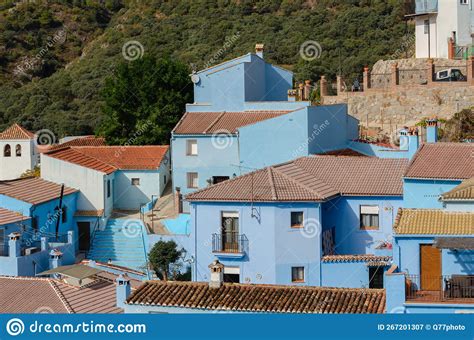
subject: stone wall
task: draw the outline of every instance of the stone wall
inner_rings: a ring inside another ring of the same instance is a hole
[[[474,86],[464,85],[458,85],[451,83],[444,86],[400,86],[383,90],[378,90],[374,89],[366,92],[342,93],[337,96],[327,96],[323,97],[323,104],[348,103],[349,114],[359,119],[362,125],[367,125],[367,120],[370,127],[381,127],[385,131],[389,131],[394,128],[406,125],[410,126],[424,118],[435,116],[442,118],[449,118],[455,113],[465,108],[469,108],[474,106]]]

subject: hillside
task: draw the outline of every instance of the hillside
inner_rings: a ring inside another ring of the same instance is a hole
[[[122,1],[118,0],[96,1],[64,0],[12,5],[0,8],[0,67],[0,124],[2,128],[15,120],[32,130],[47,128],[59,135],[93,133],[103,117],[101,106],[101,89],[106,78],[112,76],[117,65],[125,61],[121,49],[126,42],[137,41],[143,46],[143,53],[176,58],[188,64],[190,72],[254,50],[255,43],[262,42],[266,47],[265,56],[269,61],[294,70],[297,80],[310,79],[316,80],[323,74],[333,77],[339,72],[348,77],[354,77],[366,65],[371,65],[380,59],[393,57],[405,45],[407,28],[402,18],[408,7],[399,0],[352,0],[348,1],[326,0],[242,0]],[[308,40],[317,41],[322,47],[321,57],[311,61],[302,59],[299,52],[301,44]]]

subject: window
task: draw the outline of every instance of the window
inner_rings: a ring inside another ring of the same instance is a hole
[[[239,283],[240,281],[240,268],[238,267],[231,267],[225,266],[224,269],[223,278],[224,282],[229,283]]]
[[[36,231],[37,229],[38,231],[38,227],[39,223],[38,220],[38,216],[34,216],[31,221],[32,229]]]
[[[6,144],[4,148],[4,157],[10,157],[11,155],[11,146],[8,144]]]
[[[383,267],[369,267],[369,288],[380,289],[384,288],[383,287],[383,276],[384,272]]]
[[[20,144],[17,144],[15,148],[15,151],[16,157],[21,157],[22,153],[22,149]]]
[[[424,20],[424,34],[429,34],[430,30],[430,21],[428,20]]]
[[[189,156],[196,156],[198,155],[198,151],[197,140],[187,140],[186,154]]]
[[[212,184],[217,184],[224,181],[228,180],[231,177],[227,176],[213,176],[212,179]]]
[[[360,228],[363,229],[378,229],[379,227],[379,208],[378,206],[370,205],[361,205],[360,208]]]
[[[188,173],[187,174],[187,187],[190,188],[198,188],[198,173],[192,172]]]
[[[303,212],[298,211],[296,212],[291,212],[291,227],[294,228],[302,228],[303,226],[303,222],[304,216]]]
[[[296,283],[300,283],[305,281],[304,276],[304,267],[292,267],[292,282]]]
[[[139,186],[140,184],[140,178],[132,178],[131,181],[131,185],[134,186]]]
[[[107,198],[109,198],[111,194],[111,191],[110,180],[107,180],[107,190],[106,188],[107,192]],[[133,184],[133,179],[132,181],[132,186]]]

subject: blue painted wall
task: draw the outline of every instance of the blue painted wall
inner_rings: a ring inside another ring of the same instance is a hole
[[[211,204],[194,202],[191,206],[191,223],[195,238],[195,260],[193,274],[193,280],[200,281],[207,281],[209,277],[208,265],[216,258],[212,252],[212,233],[220,233],[222,212],[239,212],[240,233],[245,234],[248,240],[248,250],[243,258],[232,258],[218,257],[225,266],[240,267],[240,282],[279,284],[291,284],[291,266],[303,266],[305,270],[305,285],[320,285],[320,259],[321,251],[320,228],[320,208],[318,203],[299,203],[285,204],[263,203],[254,204],[253,213],[259,217],[252,217],[252,206],[246,203],[215,203]],[[305,229],[291,229],[290,224],[290,211],[304,211]]]
[[[366,266],[366,262],[341,262],[337,263],[333,262],[321,262],[322,276],[322,286],[331,287],[356,288],[369,287],[369,267]]]
[[[443,207],[442,202],[438,200],[440,195],[452,189],[461,183],[461,181],[451,180],[433,180],[415,179],[405,178],[403,183],[404,199],[404,208],[436,208],[438,209]]]
[[[376,254],[376,248],[382,241],[392,241],[392,227],[399,207],[401,207],[403,201],[402,197],[362,197],[345,196],[341,197],[337,197],[330,201],[323,203],[322,213],[324,229],[335,228],[335,241],[337,254]],[[360,230],[360,205],[375,205],[379,206],[379,220],[380,226],[378,230]]]

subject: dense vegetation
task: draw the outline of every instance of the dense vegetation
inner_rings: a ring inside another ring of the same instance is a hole
[[[265,43],[265,59],[294,70],[297,80],[311,79],[316,81],[323,73],[333,79],[338,72],[349,78],[359,74],[363,66],[372,64],[382,58],[389,58],[404,48],[407,30],[402,16],[408,11],[404,1],[396,0],[220,0],[142,1],[111,0],[103,1],[64,0],[8,5],[0,10],[0,128],[16,120],[32,130],[47,128],[59,135],[93,133],[105,118],[103,90],[106,79],[113,78],[118,66],[127,61],[123,58],[122,49],[125,42],[138,41],[143,47],[144,55],[174,59],[189,65],[189,72],[254,50],[255,43]],[[299,52],[301,44],[309,40],[317,41],[322,47],[321,57],[311,61],[302,59]],[[19,66],[27,65],[25,74],[15,73]],[[65,38],[59,34],[63,28],[66,32]],[[177,114],[184,110],[183,105]]]

